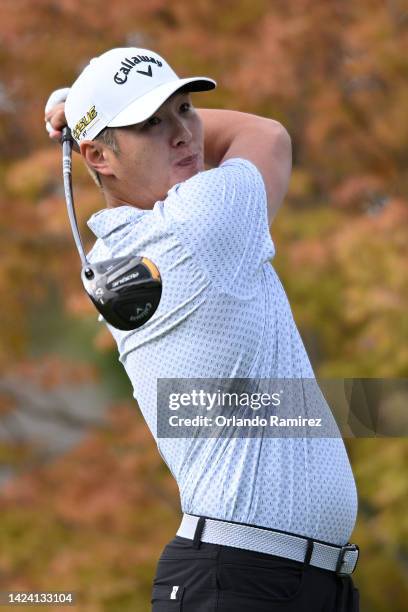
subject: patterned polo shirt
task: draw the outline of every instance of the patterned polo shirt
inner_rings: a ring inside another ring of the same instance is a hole
[[[286,294],[271,262],[275,252],[268,225],[266,192],[261,174],[249,160],[234,158],[226,161],[217,168],[202,172],[172,187],[163,201],[158,201],[150,211],[126,205],[96,212],[87,223],[98,239],[88,256],[91,262],[132,254],[146,256],[157,265],[163,280],[162,297],[157,311],[143,327],[132,331],[121,331],[107,324],[117,344],[119,357],[133,386],[134,396],[155,439],[160,453],[178,483],[182,510],[189,513],[278,529],[341,545],[348,541],[355,523],[357,508],[356,486],[342,437],[313,438],[277,437],[241,438],[158,438],[156,429],[157,405],[157,379],[165,378],[313,378],[314,374],[291,311]]]

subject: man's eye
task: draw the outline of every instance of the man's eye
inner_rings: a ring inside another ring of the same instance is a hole
[[[191,108],[191,104],[186,102],[186,103],[181,104],[180,109],[183,112],[188,112]]]
[[[144,125],[148,127],[151,126],[158,125],[161,121],[161,119],[159,117],[155,116],[151,117],[150,117],[146,123]]]

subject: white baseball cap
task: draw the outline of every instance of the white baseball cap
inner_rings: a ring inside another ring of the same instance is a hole
[[[188,86],[188,91],[205,91],[216,87],[216,81],[205,77],[197,77],[180,79],[165,60],[155,52],[147,49],[127,47],[109,50],[98,57],[92,59],[71,87],[65,103],[65,115],[73,136],[78,143],[85,139],[92,140],[106,127],[117,127],[135,124],[148,119],[171,95],[184,86]]]

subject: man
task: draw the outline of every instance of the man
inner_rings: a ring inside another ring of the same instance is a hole
[[[355,482],[341,438],[157,437],[157,379],[223,379],[314,378],[313,372],[280,281],[269,261],[275,255],[269,227],[287,191],[291,168],[291,140],[286,130],[277,121],[235,111],[193,108],[190,92],[212,89],[216,82],[202,77],[179,79],[164,59],[150,49],[116,48],[92,60],[70,89],[66,102],[45,113],[51,137],[57,138],[66,119],[87,166],[101,188],[107,207],[92,216],[88,224],[98,239],[88,257],[93,262],[133,253],[149,258],[159,269],[163,285],[161,301],[153,317],[140,329],[125,332],[108,326],[118,345],[119,357],[132,383],[135,396],[162,455],[178,483],[184,516],[177,536],[163,549],[153,587],[153,611],[165,609],[189,611],[311,611],[358,610],[358,594],[349,577],[358,556],[353,547],[344,550],[354,526],[357,508]]]

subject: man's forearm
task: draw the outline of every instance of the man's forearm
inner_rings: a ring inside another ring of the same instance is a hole
[[[204,143],[205,165],[212,167],[217,167],[221,162],[228,151],[234,139],[244,130],[249,130],[263,122],[274,123],[278,126],[282,126],[278,122],[255,115],[237,111],[220,109],[201,109],[196,109],[203,123],[204,133]]]

